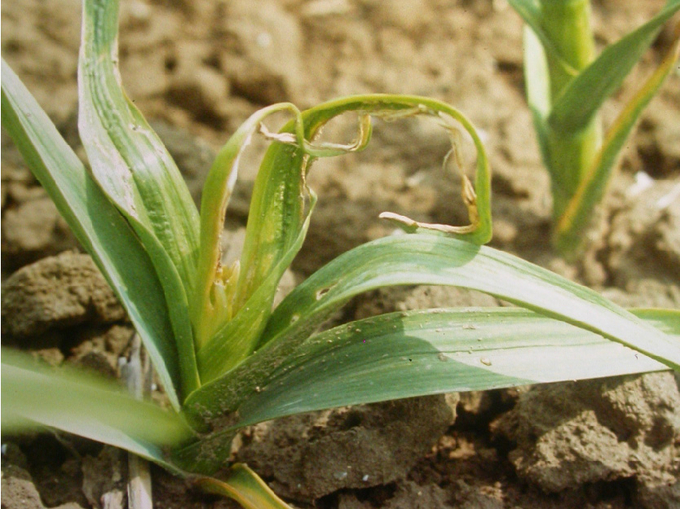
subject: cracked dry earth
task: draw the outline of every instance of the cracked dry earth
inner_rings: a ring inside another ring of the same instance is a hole
[[[196,200],[215,151],[250,113],[269,103],[288,99],[303,108],[348,93],[395,92],[433,96],[461,108],[483,132],[494,172],[494,245],[594,288],[625,307],[678,307],[680,303],[680,76],[672,76],[649,106],[629,143],[590,236],[588,251],[574,265],[564,262],[549,249],[549,182],[541,166],[522,89],[521,22],[504,1],[493,0],[193,0],[122,0],[121,70],[127,90],[171,149]],[[334,509],[529,509],[670,509],[680,507],[680,397],[677,378],[668,372],[640,376],[421,398],[334,410],[259,424],[245,431],[235,442],[234,459],[250,463],[274,489],[296,507]],[[31,351],[35,357],[54,366],[75,365],[117,378],[119,357],[127,352],[132,329],[116,299],[3,132],[2,149],[2,343]],[[376,216],[387,209],[426,221],[459,224],[466,220],[456,183],[441,172],[441,161],[448,148],[447,136],[423,122],[379,125],[369,150],[317,165],[309,183],[321,196],[307,242],[284,281],[288,288],[343,251],[391,232]],[[2,440],[2,509],[125,507],[126,456],[119,451],[62,433],[36,433]],[[5,0],[2,4],[2,52],[77,151],[75,74],[79,34],[80,0]],[[505,305],[488,296],[451,288],[419,287],[375,291],[354,300],[336,320],[348,320],[391,311],[425,307]],[[600,0],[594,2],[597,43],[610,43],[657,11],[664,1]],[[238,256],[254,176],[264,143],[257,142],[244,157],[240,183],[227,220],[227,257]],[[154,469],[154,500],[157,508],[230,508],[233,503],[204,495],[158,469]],[[671,34],[665,32],[621,91],[603,110],[608,123],[634,89],[634,82],[652,69]],[[339,123],[329,134],[351,140],[354,125]]]

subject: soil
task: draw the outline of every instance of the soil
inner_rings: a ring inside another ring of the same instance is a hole
[[[196,200],[214,152],[249,114],[266,104],[286,100],[304,108],[349,93],[387,92],[428,95],[458,106],[483,133],[493,169],[494,245],[592,287],[626,307],[680,307],[680,74],[673,74],[650,105],[629,142],[587,242],[587,251],[574,263],[566,263],[551,250],[549,181],[540,159],[523,93],[520,21],[504,0],[123,0],[120,40],[121,68],[126,89],[169,146]],[[235,459],[249,463],[294,506],[332,509],[531,508],[680,508],[680,395],[676,378],[668,372],[641,376],[398,401],[287,418],[249,428],[236,441]],[[106,284],[3,133],[2,146],[2,342],[30,350],[50,364],[74,363],[110,376],[118,375],[118,358],[128,350],[132,328]],[[426,221],[461,224],[466,220],[455,180],[442,172],[441,161],[448,148],[447,137],[430,124],[411,121],[380,124],[368,151],[317,164],[309,181],[321,198],[306,243],[286,280],[290,286],[349,248],[392,232],[376,216],[385,209]],[[76,437],[50,433],[2,438],[2,509],[125,507],[125,454]],[[76,71],[81,3],[77,0],[7,0],[2,3],[2,53],[75,148],[79,145],[76,129]],[[419,287],[377,291],[354,300],[339,319],[347,320],[393,310],[432,306],[503,305],[494,298],[454,289]],[[598,0],[593,3],[597,44],[608,44],[650,17],[664,1]],[[159,508],[233,507],[231,502],[205,495],[154,467],[155,506]],[[232,257],[243,237],[249,194],[265,142],[247,152],[227,223]],[[603,111],[604,122],[611,122],[639,80],[653,69],[671,36],[667,30]],[[329,133],[343,140],[353,139],[354,122],[341,122]]]

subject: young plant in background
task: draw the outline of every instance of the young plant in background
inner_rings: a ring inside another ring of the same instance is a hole
[[[207,177],[199,215],[173,159],[120,86],[117,64],[117,0],[85,0],[79,75],[79,128],[92,170],[85,168],[11,69],[2,62],[2,122],[33,171],[116,292],[146,348],[170,401],[167,410],[139,400],[112,385],[77,372],[41,370],[20,354],[2,350],[3,431],[46,425],[120,447],[191,479],[206,490],[230,496],[249,509],[286,507],[247,466],[234,465],[217,479],[213,475],[227,464],[233,437],[244,426],[282,416],[340,406],[446,392],[474,390],[680,368],[680,312],[668,310],[627,312],[590,290],[512,256],[481,246],[491,238],[489,169],[485,151],[474,128],[462,114],[444,103],[422,97],[373,95],[344,98],[301,112],[288,102],[271,106],[253,114],[221,149]],[[393,119],[415,115],[429,117],[451,133],[455,152],[456,122],[469,134],[478,152],[474,185],[463,175],[463,198],[470,213],[470,226],[426,225],[392,213],[382,215],[410,233],[376,240],[347,252],[312,275],[273,309],[278,282],[303,243],[316,198],[305,182],[313,160],[363,149],[370,140],[373,117]],[[525,308],[439,309],[387,314],[318,332],[323,322],[355,295],[386,285],[451,284],[482,291]],[[258,130],[271,141],[255,182],[242,257],[231,267],[221,266],[220,240],[227,203],[237,177],[239,157]],[[327,122],[346,112],[356,112],[361,123],[356,143],[345,145],[318,141],[317,135]],[[260,123],[273,112],[289,112],[293,118],[278,134],[269,134]]]
[[[680,0],[668,0],[664,8],[648,22],[605,49],[597,57],[592,29],[590,0],[507,0],[526,22],[524,42],[524,69],[527,97],[532,113],[544,164],[550,173],[553,199],[554,244],[563,255],[573,256],[580,246],[594,209],[602,198],[618,156],[637,119],[653,97],[676,62],[680,45],[680,24],[676,29],[676,40],[656,70],[646,81],[620,113],[603,137],[599,111],[606,99],[619,89],[624,79],[654,41],[662,27],[680,8]]]

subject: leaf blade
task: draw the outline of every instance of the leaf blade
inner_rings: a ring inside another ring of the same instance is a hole
[[[179,408],[177,389],[179,385],[179,371],[176,347],[172,341],[172,328],[161,286],[148,255],[127,222],[97,185],[73,151],[65,142],[47,116],[8,65],[2,60],[2,122],[24,157],[31,170],[48,193],[82,245],[93,258],[114,290],[146,345],[164,387],[174,407]]]
[[[359,293],[385,286],[423,284],[460,286],[485,292],[559,320],[563,320],[618,341],[655,351],[658,357],[676,364],[680,354],[678,344],[659,331],[590,290],[518,258],[484,246],[475,246],[465,241],[426,234],[383,238],[353,249],[342,255],[311,276],[284,299],[274,312],[263,335],[263,347],[231,372],[203,387],[187,400],[188,412],[197,411],[208,420],[225,411],[233,411],[282,363],[281,359],[292,355],[330,315]]]
[[[548,123],[555,132],[573,136],[588,126],[605,100],[619,87],[632,68],[651,44],[664,23],[680,9],[680,0],[668,0],[664,8],[650,20],[615,43],[605,48],[598,58],[568,84],[561,95],[554,102]]]
[[[83,31],[79,67],[79,95],[81,100],[79,126],[95,177],[102,187],[123,212],[140,221],[157,236],[179,271],[186,286],[191,283],[197,255],[199,226],[197,210],[179,171],[168,152],[135,106],[127,99],[121,85],[117,67],[118,0],[85,0],[83,14]]]
[[[239,132],[240,139],[245,139],[253,120],[260,120],[271,108],[291,110],[297,117],[284,127],[281,134],[272,136],[276,141],[269,149],[260,167],[252,200],[234,305],[235,318],[218,331],[198,352],[200,373],[209,381],[234,367],[256,348],[264,344],[260,337],[262,326],[270,315],[277,282],[301,245],[315,197],[307,188],[305,178],[312,162],[318,157],[330,157],[363,148],[370,138],[370,126],[362,122],[357,142],[347,146],[321,142],[317,144],[310,142],[328,121],[346,112],[357,112],[362,121],[371,115],[395,118],[423,115],[432,118],[446,129],[453,130],[449,119],[457,121],[470,135],[477,151],[477,159],[474,189],[466,176],[464,182],[470,194],[464,194],[472,225],[464,227],[453,227],[457,236],[476,243],[489,242],[492,230],[490,208],[490,168],[482,142],[469,120],[456,109],[442,102],[424,97],[380,94],[347,97],[325,103],[301,113],[286,102],[255,113]],[[445,225],[426,225],[403,218],[417,230],[452,228]],[[215,258],[204,265],[209,268],[215,265]],[[232,150],[230,157],[233,162],[238,158]],[[305,207],[308,195],[311,203]],[[403,227],[401,218],[396,221]],[[227,180],[222,176],[219,182]]]
[[[199,478],[196,482],[204,491],[234,499],[246,509],[290,509],[289,505],[284,502],[266,485],[262,479],[245,464],[236,464],[229,469],[224,480],[207,477]]]
[[[305,193],[304,175],[310,162],[302,160],[314,154],[295,146],[278,143],[272,146],[265,157],[254,191],[249,218],[249,227],[241,260],[241,271],[238,293],[243,303],[269,271],[268,270],[295,241],[304,219],[303,200]],[[325,103],[305,111],[301,115],[303,131],[302,136],[305,140],[313,139],[322,127],[333,118],[343,113],[355,111],[366,114],[406,113],[407,115],[428,114],[433,116],[448,115],[460,123],[473,139],[478,156],[475,181],[480,223],[476,230],[459,236],[478,243],[487,243],[491,235],[490,196],[490,173],[484,148],[473,126],[462,113],[443,102],[423,97],[382,94],[372,94],[347,97]],[[301,126],[292,122],[283,128],[283,132],[290,133]],[[291,165],[296,168],[296,175],[301,173],[303,178],[289,179]],[[264,264],[264,257],[271,260]]]
[[[236,285],[240,270],[239,264],[226,273],[221,265],[221,237],[224,226],[224,218],[231,195],[238,176],[240,158],[258,127],[266,117],[278,112],[287,110],[300,113],[291,103],[280,103],[262,109],[250,116],[230,138],[217,155],[206,178],[203,188],[200,216],[201,225],[197,277],[191,302],[190,313],[196,334],[195,338],[197,349],[201,349],[221,327],[230,321],[234,312],[238,315],[238,303],[233,303],[234,294],[239,294]],[[253,283],[255,287],[262,281],[258,280]],[[250,295],[240,297],[248,301]],[[251,225],[250,238],[255,227]],[[266,182],[276,180],[267,177]],[[258,187],[257,195],[263,194]]]
[[[296,327],[300,321],[291,319],[296,312],[304,317],[366,290],[386,285],[423,284],[450,284],[484,292],[526,308],[586,328],[654,356],[654,352],[644,351],[645,340],[641,340],[631,331],[639,327],[636,334],[647,334],[662,354],[658,360],[666,359],[680,366],[680,349],[656,330],[645,325],[630,314],[593,291],[516,257],[491,248],[474,246],[456,239],[419,235],[408,237],[390,237],[371,242],[342,255],[312,276],[288,296],[277,309],[270,323],[269,334],[274,335],[288,327]]]
[[[160,410],[157,406],[138,400],[123,391],[114,383],[82,373],[65,370],[49,370],[33,365],[28,356],[2,348],[2,359],[3,431],[20,431],[28,421],[52,427],[124,449],[175,470],[167,461],[161,446],[182,443],[193,435],[178,413]]]
[[[203,383],[208,383],[222,375],[245,358],[245,352],[250,353],[253,340],[260,337],[271,314],[272,301],[278,287],[279,280],[303,244],[309,225],[316,198],[312,192],[312,201],[304,223],[295,242],[273,268],[257,289],[236,316],[215,333],[208,343],[199,351],[197,359]]]
[[[160,140],[134,105],[125,95],[121,85],[117,66],[118,0],[84,0],[83,6],[82,40],[78,67],[79,105],[79,131],[96,181],[130,223],[148,252],[163,287],[177,345],[182,389],[186,395],[200,385],[196,364],[192,330],[188,309],[188,296],[194,282],[199,244],[198,234],[200,227],[197,210],[176,165]]]
[[[551,38],[550,34],[543,25],[540,1],[534,0],[507,0],[511,6],[520,16],[526,24],[532,31],[540,42],[540,46],[561,66],[565,73],[573,75],[577,75],[577,72],[560,53]]]
[[[674,66],[680,54],[680,39],[679,37],[665,55],[660,65],[650,76],[625,106],[607,132],[602,145],[592,165],[582,179],[556,226],[556,246],[564,252],[568,252],[570,248],[580,243],[579,236],[590,217],[594,208],[601,199],[620,153],[629,135],[643,111],[655,95]],[[677,31],[680,33],[680,24]]]
[[[423,310],[385,315],[340,326],[313,337],[264,381],[238,409],[240,420],[237,427],[287,415],[342,406],[448,392],[478,390],[663,370],[665,366],[611,341],[573,326],[526,311],[512,308],[488,308],[473,310]],[[680,314],[672,318],[680,323]]]

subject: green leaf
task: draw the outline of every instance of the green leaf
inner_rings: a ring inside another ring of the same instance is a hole
[[[314,336],[272,372],[239,408],[240,426],[293,414],[341,406],[456,391],[486,390],[495,388],[619,375],[667,369],[664,365],[593,333],[528,311],[510,308],[485,308],[461,310],[423,310],[389,314],[343,325]],[[677,332],[680,313],[666,317]]]
[[[19,432],[30,422],[52,427],[127,450],[176,471],[167,461],[162,449],[163,445],[175,445],[192,438],[191,431],[178,414],[172,411],[165,411],[155,405],[135,399],[112,382],[63,368],[50,370],[36,366],[28,356],[2,348],[2,395],[3,407],[2,418],[3,432]]]
[[[85,0],[83,16],[83,36],[79,63],[80,131],[95,177],[105,191],[125,214],[133,218],[157,238],[172,260],[187,287],[192,283],[198,254],[199,224],[197,211],[180,173],[168,152],[134,105],[125,95],[121,86],[117,65],[118,59],[117,48],[118,0]]]
[[[551,58],[561,66],[565,74],[569,74],[575,76],[577,72],[560,53],[552,39],[549,31],[547,31],[543,25],[543,18],[541,4],[540,0],[507,0],[511,6],[519,15],[537,38],[540,45],[550,54]],[[525,65],[527,61],[525,57]]]
[[[256,291],[296,240],[306,217],[305,205],[307,194],[305,176],[309,162],[309,158],[302,147],[292,144],[274,143],[267,152],[258,172],[250,205],[245,240],[240,262],[240,273],[235,296],[234,312],[238,312]],[[293,121],[288,127],[287,131],[292,133],[295,126]],[[309,133],[305,132],[305,138],[309,139]]]
[[[299,111],[291,103],[281,103],[259,110],[244,122],[219,152],[208,174],[203,188],[201,208],[201,233],[197,279],[191,304],[192,323],[196,332],[196,347],[200,348],[223,326],[232,319],[234,312],[232,299],[237,291],[235,287],[239,274],[239,265],[226,269],[221,266],[221,238],[227,206],[237,178],[239,161],[243,152],[250,142],[252,136],[263,120],[274,113],[287,110],[299,115]],[[295,164],[290,164],[290,175],[286,175],[285,184],[302,182],[298,172],[293,171]],[[268,176],[272,169],[261,172]],[[269,182],[272,178],[266,178],[264,182]]]
[[[600,145],[600,125],[597,117],[576,136],[567,136],[554,132],[548,122],[550,110],[567,85],[595,59],[595,43],[592,31],[590,0],[576,0],[562,1],[544,0],[539,2],[536,13],[538,20],[525,28],[525,72],[527,96],[532,112],[544,163],[551,175],[553,202],[553,218],[557,221],[579,184],[581,176],[590,165]],[[542,41],[533,28],[537,24],[549,37],[555,49],[541,45]],[[566,71],[562,61],[567,61],[573,70]],[[558,51],[561,59],[554,56]]]
[[[590,330],[627,345],[670,365],[680,366],[680,345],[675,344],[657,330],[644,324],[628,312],[589,289],[542,268],[511,255],[491,248],[474,246],[456,239],[419,235],[415,236],[384,238],[358,247],[334,260],[312,276],[289,295],[278,307],[265,334],[272,339],[287,329],[293,330],[305,327],[304,322],[319,313],[361,292],[384,286],[414,284],[447,284],[481,291],[518,305]]]
[[[315,157],[308,148],[276,143],[269,150],[258,174],[251,204],[247,234],[241,261],[241,273],[237,292],[238,308],[245,302],[270,270],[295,241],[304,221],[304,177]],[[365,114],[395,118],[419,115],[428,115],[439,118],[450,117],[461,123],[464,129],[471,134],[478,152],[477,171],[475,183],[479,210],[481,215],[479,229],[464,236],[480,243],[488,242],[490,235],[490,178],[484,149],[472,125],[460,112],[442,102],[422,97],[375,94],[360,96],[353,96],[325,103],[302,113],[305,140],[313,139],[327,122],[344,113],[354,111]],[[291,133],[299,125],[292,121],[282,131]]]
[[[305,221],[296,241],[263,282],[236,316],[224,325],[198,353],[198,362],[202,382],[207,383],[222,375],[244,359],[247,355],[251,353],[253,340],[260,337],[271,314],[273,298],[276,293],[281,276],[290,265],[303,244],[316,199],[312,193],[312,202]]]
[[[427,284],[460,286],[484,292],[540,313],[597,333],[641,351],[672,367],[680,365],[680,345],[656,329],[592,291],[537,266],[491,248],[478,246],[456,239],[424,234],[383,238],[358,247],[342,255],[311,276],[284,299],[274,312],[263,335],[263,346],[230,373],[204,386],[187,400],[186,407],[189,412],[196,412],[207,420],[236,409],[286,358],[294,353],[327,318],[355,295],[384,286]]]
[[[279,280],[302,245],[316,198],[306,186],[305,177],[312,157],[332,156],[344,153],[347,149],[327,146],[314,147],[307,141],[301,114],[295,106],[289,103],[281,103],[261,110],[252,115],[239,129],[220,152],[212,168],[205,185],[201,210],[202,230],[199,278],[192,313],[199,340],[199,370],[204,383],[235,366],[251,353],[270,315]],[[220,253],[219,241],[225,209],[238,172],[238,162],[254,131],[266,117],[273,113],[286,110],[294,114],[296,118],[284,128],[283,134],[269,136],[276,141],[266,154],[257,177],[250,207],[244,247],[240,262],[226,271],[219,265]]]
[[[201,210],[202,232],[198,283],[192,309],[199,348],[199,372],[204,383],[235,366],[251,353],[269,317],[279,280],[303,244],[315,198],[306,187],[305,174],[310,157],[310,148],[304,134],[301,115],[298,109],[290,103],[282,103],[257,111],[242,125],[220,152],[209,174],[205,185]],[[255,130],[267,116],[280,111],[289,111],[296,116],[290,127],[296,134],[285,143],[275,142],[266,155],[257,177],[250,208],[244,248],[240,262],[225,271],[219,264],[221,256],[219,241],[229,197],[237,176],[239,159]],[[291,155],[278,159],[280,152]],[[309,196],[312,203],[304,207]]]
[[[83,33],[78,70],[79,84],[79,132],[90,162],[95,180],[128,220],[149,254],[163,286],[179,354],[183,392],[190,392],[199,385],[190,319],[188,313],[188,296],[194,284],[199,245],[199,220],[197,211],[179,171],[165,147],[138,110],[123,92],[117,67],[118,0],[85,0],[83,8]]]
[[[229,428],[229,423],[233,423],[234,419],[227,417],[214,430],[202,433],[199,438],[181,447],[173,449],[170,457],[172,464],[184,471],[196,474],[211,475],[228,465],[232,450],[232,441],[237,434],[236,430]]]
[[[489,241],[491,234],[490,197],[490,170],[482,143],[470,122],[458,110],[438,101],[420,97],[376,94],[350,97],[326,103],[299,114],[277,135],[269,135],[275,141],[266,154],[257,177],[249,214],[248,225],[234,305],[235,318],[216,333],[212,339],[199,350],[199,365],[203,382],[207,382],[231,369],[251,353],[256,346],[271,309],[278,281],[301,245],[312,208],[305,203],[309,194],[304,179],[311,164],[316,158],[336,156],[363,148],[370,138],[370,115],[391,119],[421,115],[430,116],[447,130],[452,130],[451,119],[457,120],[472,138],[478,153],[474,191],[466,177],[468,206],[473,226],[460,228],[418,223],[394,214],[389,217],[401,226],[416,229],[453,229],[459,237],[480,243]],[[321,142],[310,142],[327,122],[344,113],[355,111],[363,122],[357,142],[347,146]],[[225,158],[215,172],[215,189],[224,189],[242,150],[255,123],[269,113],[268,109],[255,114],[237,134],[236,143],[225,152]],[[216,192],[205,202],[220,208],[227,203]],[[217,258],[213,255],[204,265],[206,271],[213,267]],[[217,230],[214,226],[212,238],[204,244],[214,244]],[[289,105],[283,104],[272,108],[296,110]]]
[[[680,311],[668,309],[648,308],[650,309],[638,309],[631,311],[637,316],[658,329],[668,334],[676,336],[680,336]]]
[[[543,161],[546,166],[550,166],[549,145],[547,119],[550,112],[552,102],[550,94],[550,82],[548,64],[544,52],[536,33],[527,25],[524,29],[524,57],[523,61],[527,101],[531,111],[534,125]],[[552,169],[548,168],[551,173]]]
[[[669,0],[661,11],[649,21],[606,48],[597,59],[568,84],[560,97],[556,98],[548,122],[555,132],[573,136],[588,126],[605,100],[618,89],[625,78],[653,41],[664,23],[680,9],[680,0]]]
[[[235,464],[226,473],[226,478],[222,480],[209,477],[203,477],[196,480],[196,484],[206,492],[228,497],[234,499],[246,509],[290,509],[289,505],[282,501],[246,464]]]
[[[177,392],[179,381],[178,354],[172,339],[172,328],[161,285],[148,255],[130,226],[97,185],[73,151],[65,142],[50,120],[8,65],[2,61],[2,124],[14,141],[30,169],[48,193],[82,245],[93,258],[114,290],[143,340],[170,400],[176,409],[180,407]]]
[[[580,184],[556,226],[556,246],[563,252],[568,252],[581,243],[581,233],[592,215],[593,210],[601,199],[621,150],[642,112],[655,95],[667,76],[675,66],[680,52],[680,39],[678,39],[668,51],[660,65],[649,77],[635,95],[631,98],[607,132],[602,146],[590,169],[583,177]]]

